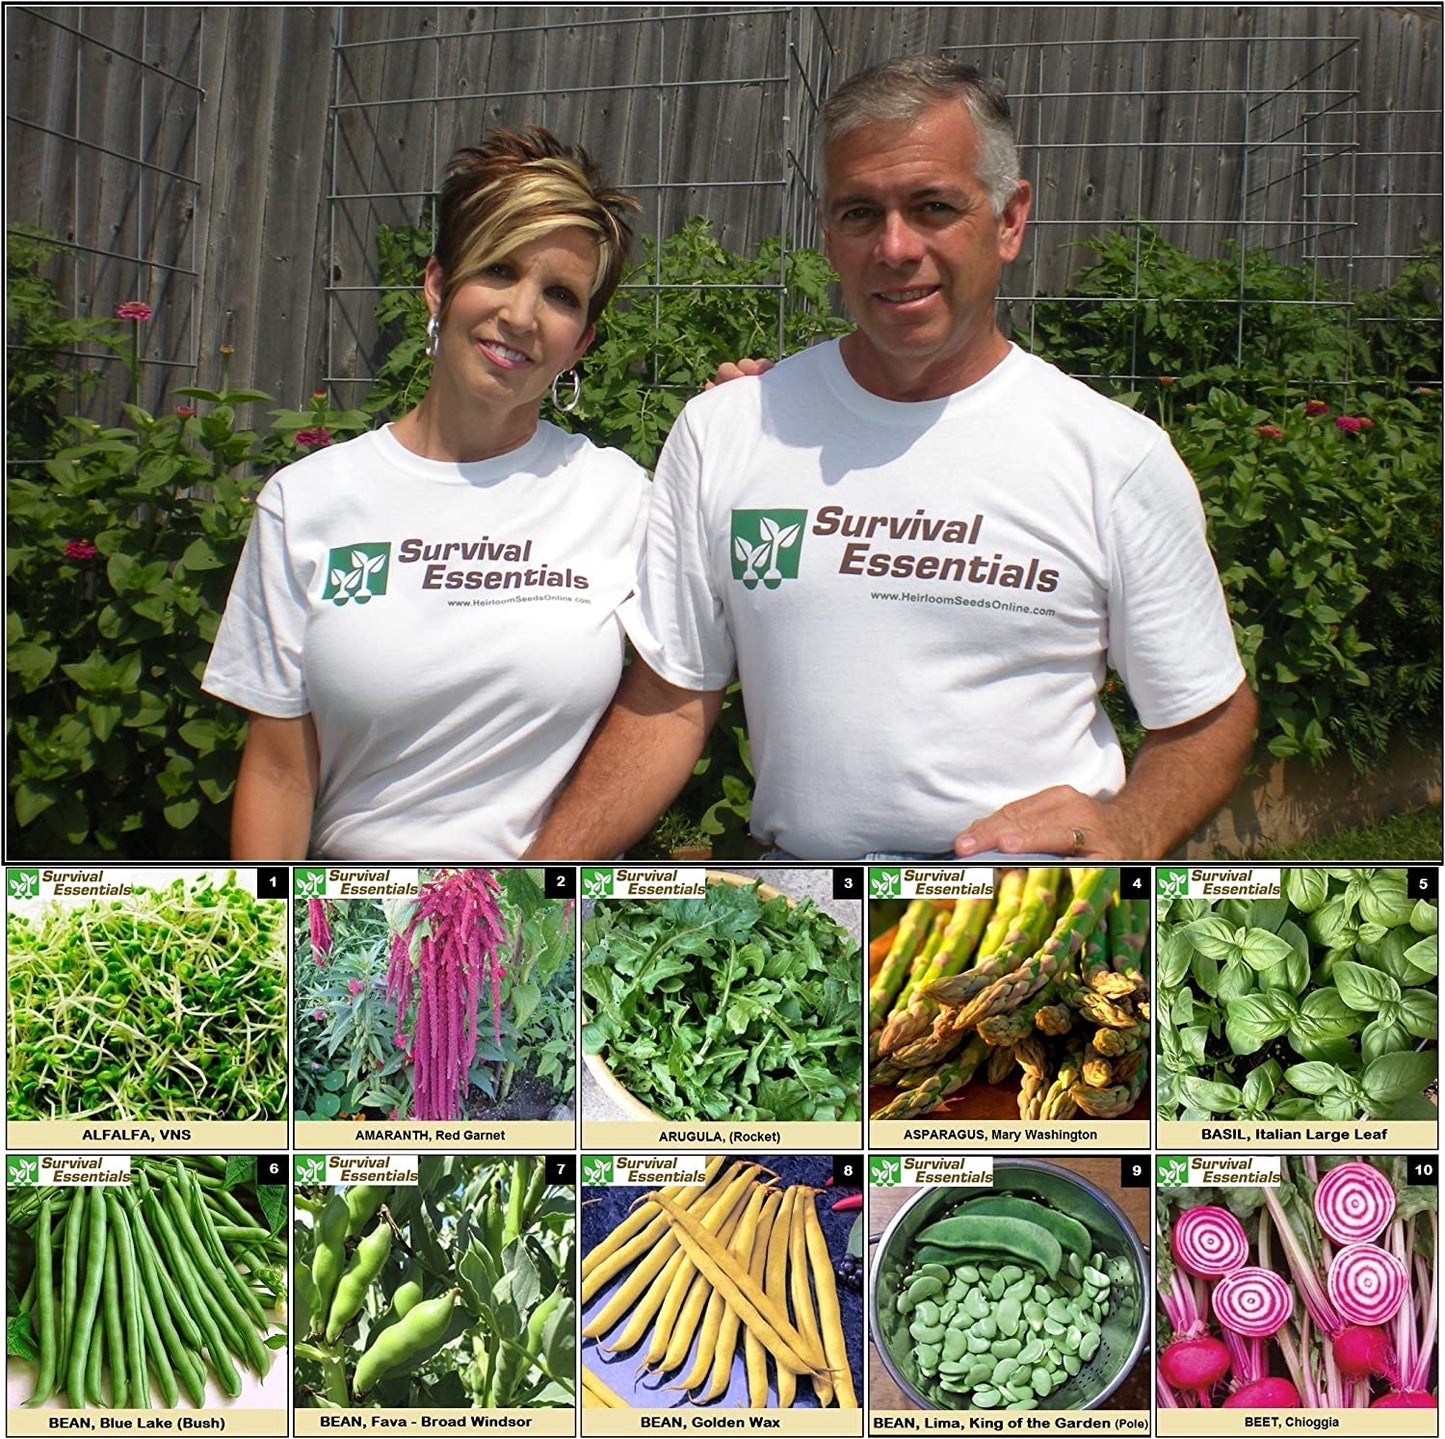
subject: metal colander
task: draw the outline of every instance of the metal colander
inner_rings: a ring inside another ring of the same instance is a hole
[[[1126,1277],[1112,1286],[1110,1312],[1103,1321],[1103,1339],[1093,1359],[1045,1401],[1049,1410],[1080,1410],[1098,1407],[1111,1395],[1135,1365],[1145,1345],[1148,1331],[1147,1260],[1144,1248],[1124,1214],[1110,1198],[1090,1182],[1063,1168],[1040,1160],[1018,1159],[995,1163],[993,1189],[947,1186],[922,1190],[903,1205],[885,1231],[875,1253],[870,1290],[872,1334],[886,1368],[903,1392],[923,1409],[964,1408],[968,1396],[947,1391],[921,1376],[914,1361],[908,1317],[898,1312],[897,1304],[916,1234],[966,1200],[988,1192],[1011,1192],[1038,1200],[1082,1222],[1090,1231],[1095,1249],[1109,1259],[1124,1256],[1128,1266]]]

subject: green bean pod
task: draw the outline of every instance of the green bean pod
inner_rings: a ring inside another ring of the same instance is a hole
[[[116,1232],[119,1284],[119,1292],[125,1347],[130,1406],[135,1409],[149,1409],[151,1401],[148,1373],[145,1361],[145,1340],[141,1304],[139,1275],[129,1218],[118,1196],[111,1194],[110,1220]]]
[[[51,1232],[51,1194],[48,1186],[41,1198],[35,1230],[36,1268],[37,1281],[35,1303],[39,1342],[39,1361],[34,1392],[26,1404],[30,1408],[44,1404],[53,1391],[56,1367],[57,1345],[56,1320],[53,1280],[53,1250]]]
[[[319,1332],[321,1317],[317,1309],[315,1284],[308,1266],[298,1264],[295,1270],[294,1293],[293,1333],[299,1337],[312,1335]]]
[[[316,1294],[317,1314],[328,1315],[343,1268],[344,1244],[350,1220],[350,1213],[343,1195],[333,1192],[317,1224],[314,1253],[311,1268]]]
[[[399,1317],[403,1317],[424,1298],[424,1286],[418,1278],[408,1277],[401,1282],[391,1296],[391,1307]]]
[[[145,1213],[154,1231],[157,1247],[170,1267],[192,1321],[202,1336],[205,1350],[224,1391],[233,1399],[240,1394],[242,1386],[211,1310],[204,1300],[202,1287],[193,1271],[183,1245],[154,1191],[145,1194]]]
[[[390,1225],[384,1218],[370,1234],[359,1243],[350,1264],[338,1283],[331,1308],[325,1333],[326,1341],[332,1345],[363,1306],[367,1292],[384,1267],[391,1251],[392,1233]]]
[[[104,1185],[88,1186],[85,1196],[85,1205],[89,1211],[88,1238],[84,1260],[83,1283],[73,1321],[67,1372],[67,1386],[70,1408],[86,1407],[86,1380],[93,1326],[98,1312],[104,1275],[107,1222],[107,1210]]]
[[[129,1389],[120,1313],[119,1282],[119,1261],[115,1226],[110,1224],[107,1231],[105,1260],[102,1289],[102,1312],[110,1374],[111,1407],[123,1409],[127,1407]]]
[[[57,1376],[64,1375],[68,1381],[72,1335],[79,1291],[79,1267],[82,1250],[87,1213],[83,1195],[79,1194],[66,1212],[62,1239],[61,1266],[62,1271],[59,1344],[57,1362]]]
[[[403,1367],[416,1356],[440,1341],[446,1332],[459,1290],[453,1289],[440,1297],[419,1303],[398,1323],[383,1331],[363,1354],[356,1367],[352,1391],[359,1396],[393,1371]]]
[[[188,1324],[194,1324],[168,1274],[164,1271],[155,1242],[142,1218],[132,1206],[132,1236],[136,1251],[137,1265],[159,1339],[168,1354],[173,1371],[194,1404],[203,1408],[205,1401],[205,1370],[195,1351],[201,1347],[199,1329],[194,1347],[184,1341],[173,1317],[176,1307],[180,1307]],[[112,1387],[114,1391],[115,1374],[112,1370]],[[115,1401],[116,1407],[123,1407],[120,1401]]]
[[[349,1216],[346,1238],[356,1237],[366,1228],[387,1196],[391,1186],[363,1183],[350,1186],[344,1196]]]

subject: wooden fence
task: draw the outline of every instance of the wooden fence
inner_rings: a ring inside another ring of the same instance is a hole
[[[491,125],[537,120],[586,143],[645,198],[648,231],[662,238],[690,214],[707,214],[726,243],[741,249],[777,232],[810,243],[811,117],[832,83],[890,54],[929,50],[958,55],[999,76],[1009,88],[1038,201],[1030,245],[1005,282],[1016,299],[1059,293],[1083,257],[1077,241],[1139,215],[1201,255],[1229,240],[1265,247],[1360,289],[1390,279],[1404,256],[1441,235],[1441,22],[1438,7],[1209,7],[757,6],[205,7],[7,7],[7,218],[54,233],[64,245],[54,273],[76,314],[111,314],[118,302],[141,298],[156,309],[143,334],[147,402],[156,406],[175,383],[215,383],[227,345],[231,377],[297,406],[324,379],[342,400],[356,399],[375,359],[376,225],[421,222],[445,154]]]

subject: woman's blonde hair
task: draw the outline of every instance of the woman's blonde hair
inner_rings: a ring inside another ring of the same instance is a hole
[[[517,131],[500,131],[475,146],[461,149],[451,157],[439,198],[434,254],[442,273],[441,313],[445,313],[457,288],[499,259],[526,244],[561,229],[576,226],[594,233],[598,243],[598,265],[587,313],[588,325],[602,312],[620,282],[632,240],[631,218],[641,207],[632,195],[604,186],[598,169],[581,146],[567,146],[539,126]]]

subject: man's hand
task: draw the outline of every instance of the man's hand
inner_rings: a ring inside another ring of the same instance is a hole
[[[1048,854],[1083,859],[1117,860],[1130,855],[1136,844],[1127,833],[1118,832],[1120,817],[1113,811],[1111,802],[1094,800],[1070,786],[1058,785],[1010,803],[968,827],[954,840],[954,853],[963,859],[987,850],[1008,853]]]
[[[1257,705],[1245,683],[1228,700],[1202,716],[1178,726],[1148,732],[1124,786],[1112,800],[1096,801],[1067,786],[1056,786],[1018,800],[973,823],[956,838],[953,851],[962,859],[990,849],[1006,853],[1045,853],[1089,859],[1146,861],[1164,858],[1218,811],[1236,786],[1251,748]]]
[[[710,390],[716,386],[740,378],[764,374],[774,366],[774,361],[762,358],[744,357],[735,362],[724,362],[718,368],[713,379],[704,385],[704,390]]]

